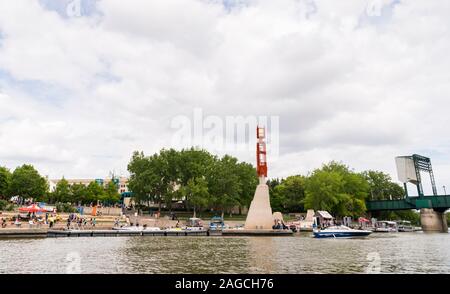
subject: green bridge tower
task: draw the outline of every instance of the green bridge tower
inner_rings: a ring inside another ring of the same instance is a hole
[[[404,156],[396,157],[397,170],[399,181],[403,183],[405,191],[405,196],[403,199],[389,200],[377,200],[367,201],[366,205],[369,212],[404,210],[411,210],[413,209],[420,210],[421,218],[421,223],[423,231],[436,231],[447,232],[448,228],[445,215],[445,211],[450,208],[450,195],[438,195],[437,191],[432,167],[430,158],[416,154],[409,156]],[[424,195],[421,172],[425,172],[429,174],[433,195],[428,196]],[[417,186],[418,196],[409,196],[407,186],[408,182]]]

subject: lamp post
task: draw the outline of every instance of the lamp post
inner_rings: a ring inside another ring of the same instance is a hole
[[[446,190],[446,186],[444,184],[443,188],[444,192],[444,195],[447,195]]]

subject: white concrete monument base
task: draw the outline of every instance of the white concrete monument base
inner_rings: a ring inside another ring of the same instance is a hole
[[[261,183],[257,186],[254,197],[251,203],[247,216],[244,228],[247,230],[272,230],[272,227],[274,224],[270,202],[269,191],[269,187],[262,181],[259,182]]]

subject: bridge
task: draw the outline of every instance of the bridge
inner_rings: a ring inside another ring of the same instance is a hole
[[[411,210],[413,209],[420,210],[422,230],[427,231],[437,231],[448,232],[447,220],[445,216],[445,211],[450,208],[450,195],[437,195],[437,191],[430,159],[421,155],[413,154],[415,155],[396,157],[396,163],[399,180],[404,183],[405,194],[405,198],[392,200],[372,200],[366,201],[366,206],[369,213],[381,211]],[[429,196],[424,195],[421,176],[421,172],[427,172],[430,177],[433,195]],[[407,183],[412,183],[417,186],[418,196],[414,197],[408,195]]]
[[[382,211],[407,210],[415,209],[419,210],[424,208],[443,212],[449,208],[450,208],[450,195],[440,195],[436,196],[429,196],[411,197],[407,197],[403,199],[389,200],[375,200],[367,201],[366,204],[367,209],[369,212]]]

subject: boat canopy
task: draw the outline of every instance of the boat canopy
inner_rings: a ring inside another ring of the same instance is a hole
[[[333,217],[326,211],[317,211],[317,213],[316,214],[321,217],[325,219],[332,219]]]
[[[400,224],[411,224],[411,221],[403,220],[399,221]]]
[[[383,224],[390,225],[396,225],[398,224],[394,221],[377,221],[377,223],[381,224],[385,223]]]

